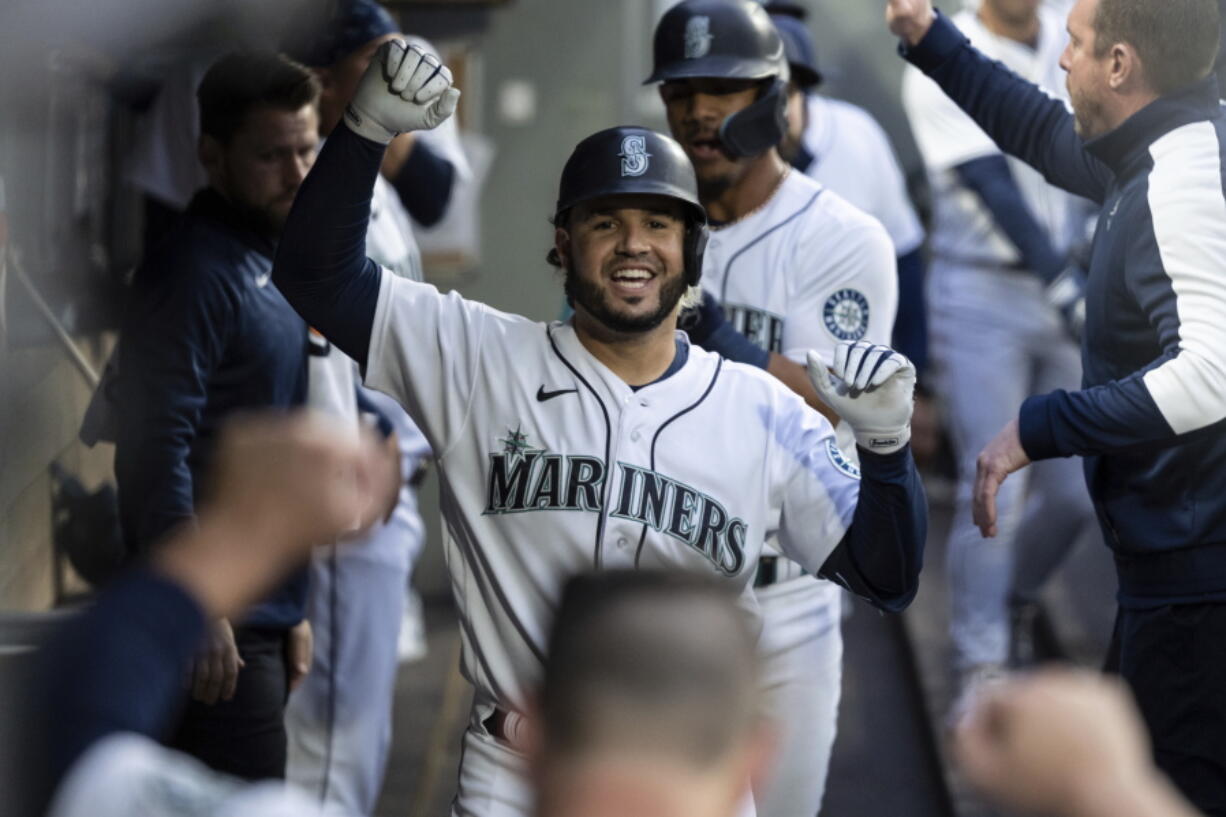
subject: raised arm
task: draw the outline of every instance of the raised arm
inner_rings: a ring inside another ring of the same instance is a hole
[[[993,139],[1002,150],[1032,165],[1051,183],[1073,193],[1101,203],[1112,174],[1107,167],[1087,152],[1074,128],[1074,119],[1063,103],[1047,95],[1041,89],[979,52],[949,19],[934,10],[929,0],[888,0],[887,18],[891,31],[901,38],[900,53],[927,75]]]
[[[273,272],[274,283],[304,319],[365,367],[380,285],[379,267],[364,255],[372,192],[387,144],[400,132],[433,128],[453,113],[460,91],[451,87],[451,74],[437,59],[396,40],[383,45],[366,71],[340,125],[331,134],[300,190],[282,235]]]

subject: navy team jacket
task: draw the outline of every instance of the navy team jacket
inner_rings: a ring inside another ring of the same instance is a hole
[[[1003,149],[1037,168],[1050,183],[1102,204],[1088,280],[1082,390],[1029,397],[1018,415],[1022,445],[1033,460],[1080,454],[1106,540],[1116,554],[1122,606],[1147,607],[1183,602],[1226,600],[1226,197],[1223,193],[1223,156],[1226,126],[1215,77],[1211,77],[1156,100],[1109,133],[1084,142],[1075,134],[1073,118],[1064,105],[979,53],[949,20],[939,14],[925,39],[902,54],[939,84]]]
[[[130,291],[120,340],[116,395],[119,412],[115,464],[121,519],[126,547],[133,558],[145,553],[173,526],[192,519],[220,426],[234,411],[286,408],[304,403],[306,394],[307,328],[270,280],[275,245],[247,228],[242,217],[217,193],[206,188],[194,197],[180,227],[156,248],[137,271]],[[305,614],[306,574],[301,573],[252,610],[244,625],[283,630],[300,622]]]

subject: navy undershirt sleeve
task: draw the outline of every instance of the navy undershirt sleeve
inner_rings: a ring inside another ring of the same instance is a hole
[[[366,236],[373,190],[383,157],[384,146],[357,135],[342,123],[329,136],[301,187],[282,233],[273,270],[273,281],[292,306],[311,325],[364,368],[366,362],[381,280],[380,267],[366,256]]]
[[[899,290],[899,305],[892,333],[892,344],[894,348],[908,357],[915,366],[918,378],[922,379],[927,369],[928,357],[928,336],[925,291],[926,263],[923,248],[919,248],[897,259]]]
[[[44,717],[51,721],[45,735],[52,776],[57,781],[95,741],[115,732],[134,732],[160,738],[184,693],[185,671],[205,632],[205,615],[195,600],[179,585],[144,568],[134,571],[107,589],[94,605],[69,622],[51,640],[40,655],[39,683],[36,690]]]
[[[704,290],[701,302],[688,317],[685,330],[693,343],[726,359],[766,369],[770,359],[769,351],[758,346],[727,321],[722,308],[714,295]]]
[[[442,219],[450,202],[456,174],[454,165],[419,139],[416,139],[408,158],[392,182],[403,204],[415,221],[426,227],[432,226]]]
[[[1018,250],[1024,267],[1039,276],[1047,284],[1056,278],[1064,267],[1064,259],[1055,249],[1046,230],[1041,226],[1026,203],[1003,155],[994,154],[969,161],[954,168],[963,183],[977,194],[991,213],[994,220]]]
[[[820,575],[837,582],[881,609],[897,613],[909,605],[917,592],[927,532],[927,502],[909,445],[896,453],[881,455],[858,446],[862,478],[859,496],[852,523],[842,540],[822,566]]]

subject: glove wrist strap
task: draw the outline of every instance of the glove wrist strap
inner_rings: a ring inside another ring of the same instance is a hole
[[[911,429],[909,424],[903,428],[889,432],[854,432],[857,445],[876,454],[889,454],[897,452],[907,445],[911,437]]]
[[[397,134],[389,130],[377,122],[371,117],[356,109],[351,104],[346,107],[343,119],[346,126],[360,136],[383,145],[387,145],[395,138]]]

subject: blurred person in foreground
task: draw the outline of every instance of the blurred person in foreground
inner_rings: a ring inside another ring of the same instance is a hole
[[[704,576],[680,572],[617,570],[580,575],[566,583],[552,630],[534,724],[528,722],[531,773],[537,794],[537,817],[728,817],[742,812],[751,797],[751,781],[760,774],[770,754],[771,730],[761,717],[756,631],[732,589]]]
[[[318,84],[306,68],[270,52],[245,52],[222,58],[209,69],[198,90],[201,126],[199,156],[210,185],[196,194],[177,228],[146,259],[136,273],[129,295],[118,347],[118,374],[114,392],[117,422],[115,467],[125,548],[131,561],[144,557],[173,529],[195,523],[195,506],[213,454],[218,427],[235,411],[302,405],[306,395],[307,328],[271,281],[272,262],[281,229],[298,189],[316,154]],[[304,619],[307,576],[302,571],[248,611],[243,621],[213,620],[191,676],[191,699],[170,743],[222,771],[253,779],[284,776],[286,749],[283,709],[290,687],[308,671],[311,633]]]
[[[312,545],[366,529],[390,513],[400,483],[398,459],[372,434],[358,435],[315,414],[248,416],[231,422],[217,435],[206,490],[197,507],[194,524],[169,535],[147,559],[105,590],[93,605],[65,626],[44,648],[39,683],[30,696],[44,724],[37,732],[46,757],[45,770],[57,792],[49,813],[61,817],[151,817],[165,815],[283,815],[315,813],[314,805],[274,781],[252,785],[208,770],[199,762],[153,743],[174,720],[184,675],[211,620],[237,618],[287,574],[305,562]]]
[[[1083,456],[1086,480],[1105,539],[1115,556],[1119,606],[1109,666],[1128,680],[1153,738],[1156,762],[1197,806],[1209,814],[1226,815],[1226,494],[1226,322],[1226,201],[1222,157],[1226,149],[1226,119],[1213,69],[1221,26],[1216,0],[1078,0],[1067,20],[1070,41],[1061,58],[1073,111],[980,52],[927,0],[892,0],[885,6],[888,25],[902,40],[902,54],[930,77],[1005,151],[1025,160],[1053,183],[1103,206],[1089,258],[1082,345],[1082,389],[1032,395],[979,454],[973,499],[974,520],[986,538],[1006,529],[998,514],[997,493],[1008,476],[1038,460]]]
[[[1048,670],[986,686],[955,732],[955,750],[960,768],[972,784],[1002,806],[1025,813],[1064,817],[1195,817],[1198,813],[1153,765],[1148,739],[1131,695],[1119,681],[1082,671]]]

